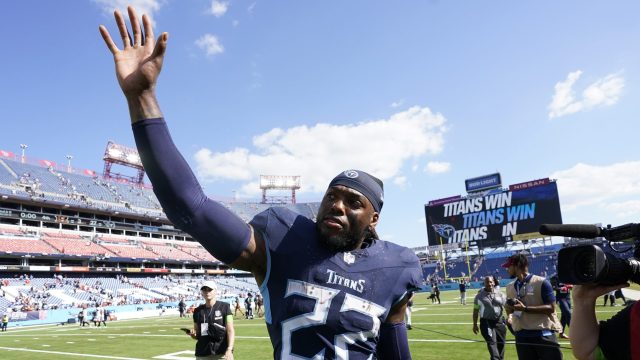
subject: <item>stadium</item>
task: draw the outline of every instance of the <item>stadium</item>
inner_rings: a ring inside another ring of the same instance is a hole
[[[198,286],[204,279],[215,278],[221,289],[221,300],[233,303],[259,292],[255,280],[247,273],[231,269],[211,256],[201,245],[169,223],[151,188],[143,182],[144,174],[136,150],[109,142],[104,155],[104,174],[76,169],[45,160],[30,159],[0,150],[0,281],[2,285],[0,313],[9,315],[8,331],[0,336],[0,348],[13,359],[90,358],[121,359],[192,359],[192,342],[179,331],[191,321],[177,317],[177,302],[183,298],[190,306],[198,303]],[[500,183],[471,191],[466,195],[431,201],[425,206],[430,245],[413,249],[421,259],[425,283],[413,309],[414,327],[409,337],[412,352],[415,359],[470,358],[470,354],[485,355],[484,341],[471,333],[471,301],[464,306],[459,303],[458,282],[464,279],[472,289],[480,288],[483,276],[494,275],[503,286],[511,280],[500,264],[514,252],[526,252],[532,260],[530,272],[547,277],[556,273],[557,251],[580,240],[567,238],[564,244],[544,237],[535,231],[540,222],[561,222],[555,181],[543,179],[502,189]],[[246,221],[270,206],[285,206],[314,220],[320,203],[295,203],[295,192],[300,186],[300,179],[272,176],[261,179],[262,201],[251,202],[217,199]],[[466,211],[457,205],[481,198],[499,197],[510,192],[508,205],[513,208],[519,203],[535,203],[548,217],[518,216],[519,227],[497,235],[495,227],[505,225],[495,219],[499,204],[486,205],[494,215],[491,219],[463,220]],[[239,343],[238,358],[271,359],[271,347],[262,318],[247,319],[236,313],[236,336]],[[89,318],[99,305],[104,307],[108,316],[107,326],[78,324],[78,315],[85,308]],[[490,227],[474,233],[487,235],[483,240],[446,231],[447,220],[452,228],[474,228],[490,222]],[[428,300],[431,289],[436,283],[443,292],[441,305]],[[135,177],[115,173],[114,164],[134,169]],[[536,189],[534,198],[518,196],[525,189]],[[540,187],[551,187],[552,197],[540,196]],[[616,311],[598,309],[598,317],[607,318]],[[564,340],[561,345],[566,356],[571,357],[569,343]],[[511,339],[506,358],[516,358]],[[285,190],[285,196],[268,196],[275,190]],[[632,290],[626,294],[632,298],[636,295]],[[124,344],[135,344],[135,350]]]

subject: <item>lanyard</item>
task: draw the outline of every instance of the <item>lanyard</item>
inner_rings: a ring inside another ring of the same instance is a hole
[[[207,314],[206,309],[206,304],[205,306],[205,310],[204,312],[206,315],[205,319],[204,319],[206,323],[213,322],[212,320],[211,322],[211,315],[214,309],[214,306],[212,305]]]
[[[523,281],[523,282],[516,281],[514,284],[514,289],[516,290],[517,296],[519,299],[523,299],[525,297],[526,293],[526,287],[530,281],[533,275],[529,274],[530,275],[527,275]]]

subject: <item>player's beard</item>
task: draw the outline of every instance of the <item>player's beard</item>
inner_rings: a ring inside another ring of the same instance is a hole
[[[342,252],[352,250],[355,248],[358,242],[357,238],[349,234],[338,234],[330,236],[321,236],[321,240],[330,250],[334,251],[338,251]]]
[[[378,236],[374,228],[368,226],[361,230],[354,229],[346,233],[341,233],[329,236],[325,235],[320,230],[320,239],[323,244],[331,250],[341,252],[354,250],[358,244],[360,239],[368,240],[369,239],[378,239]]]

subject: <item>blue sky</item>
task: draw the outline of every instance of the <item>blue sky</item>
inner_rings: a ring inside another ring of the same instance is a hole
[[[4,4],[0,24],[3,41],[0,62],[0,118],[3,122],[0,149],[19,153],[19,143],[28,143],[27,156],[66,163],[65,154],[73,155],[73,168],[102,170],[102,156],[107,140],[133,146],[126,104],[115,79],[112,58],[97,31],[100,23],[117,35],[111,11],[130,2],[153,17],[157,33],[170,32],[167,54],[157,94],[177,145],[196,171],[207,192],[213,196],[257,198],[259,174],[293,174],[302,176],[301,200],[319,200],[328,181],[340,171],[354,167],[383,177],[386,193],[379,231],[383,238],[408,246],[427,245],[423,205],[430,200],[464,193],[464,179],[499,171],[505,185],[546,177],[557,178],[564,223],[619,223],[640,222],[640,159],[637,152],[640,70],[640,4],[633,1],[600,2],[592,1],[342,1],[256,1],[98,0],[70,2],[16,1]]]

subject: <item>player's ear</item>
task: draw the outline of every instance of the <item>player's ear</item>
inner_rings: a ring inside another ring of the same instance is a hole
[[[379,218],[379,214],[378,212],[374,212],[372,215],[371,222],[370,220],[370,225],[373,229],[377,225]]]

